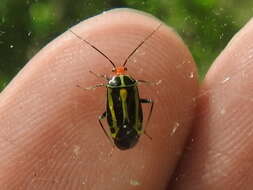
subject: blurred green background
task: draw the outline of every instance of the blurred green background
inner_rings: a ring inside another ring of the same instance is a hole
[[[0,0],[0,92],[31,57],[45,45],[73,25],[87,18],[116,7],[127,7],[145,11],[154,15],[171,26],[175,28],[189,47],[198,66],[201,79],[204,76],[210,65],[235,33],[250,19],[253,14],[253,1],[249,0],[242,0],[239,2],[236,0],[76,0],[72,1],[66,0]]]

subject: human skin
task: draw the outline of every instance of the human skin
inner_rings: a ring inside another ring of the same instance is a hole
[[[97,120],[105,109],[106,88],[101,87],[94,90],[84,90],[76,86],[88,87],[105,81],[90,74],[89,70],[110,76],[112,67],[109,61],[94,49],[71,33],[67,31],[49,44],[33,57],[0,95],[0,186],[2,190],[19,189],[63,189],[98,189],[171,189],[225,189],[229,184],[230,189],[240,186],[240,189],[250,189],[252,173],[250,169],[252,144],[250,122],[251,105],[250,76],[250,52],[250,33],[253,27],[250,22],[233,40],[214,63],[201,86],[199,85],[196,66],[188,49],[174,31],[163,24],[138,50],[127,63],[128,73],[136,79],[151,81],[163,81],[158,85],[139,85],[140,96],[144,98],[152,98],[155,102],[154,110],[147,131],[152,140],[143,135],[135,147],[125,151],[117,150],[107,139]],[[119,67],[135,47],[159,25],[160,21],[144,13],[126,9],[116,9],[89,19],[71,28],[72,31],[91,43],[111,59]],[[143,105],[145,121],[148,112],[149,105]],[[181,157],[181,161],[176,171],[176,167]],[[105,120],[103,125],[108,128]]]
[[[176,178],[172,179],[171,189],[181,190],[187,188],[187,189],[200,190],[206,189],[211,190],[223,189],[236,190],[249,190],[253,189],[253,169],[252,165],[253,161],[253,119],[252,115],[253,107],[253,93],[252,89],[253,73],[252,67],[253,59],[253,34],[253,20],[250,20],[232,39],[227,46],[214,62],[212,66],[209,70],[200,88],[198,96],[198,106],[195,119],[191,133],[190,139],[186,147],[181,163],[175,174]]]

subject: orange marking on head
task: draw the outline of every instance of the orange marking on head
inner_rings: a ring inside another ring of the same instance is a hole
[[[126,67],[122,66],[118,67],[117,67],[113,69],[113,72],[117,75],[124,75],[126,73],[127,69]]]

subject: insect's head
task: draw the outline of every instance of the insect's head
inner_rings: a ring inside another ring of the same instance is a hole
[[[112,70],[112,72],[116,74],[117,75],[124,75],[126,73],[127,69],[127,68],[123,66],[118,66],[120,67],[114,67]]]

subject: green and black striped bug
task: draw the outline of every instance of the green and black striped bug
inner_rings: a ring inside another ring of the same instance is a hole
[[[131,148],[135,146],[140,138],[141,134],[144,134],[151,139],[150,135],[147,135],[146,131],[143,127],[143,117],[142,104],[151,104],[147,120],[147,126],[151,117],[154,105],[154,101],[150,99],[139,98],[138,83],[153,83],[148,81],[140,80],[136,80],[129,75],[126,74],[127,68],[125,67],[128,61],[131,57],[144,43],[148,39],[160,28],[161,24],[159,26],[155,29],[130,53],[122,66],[116,67],[114,63],[101,51],[89,42],[70,30],[74,35],[89,45],[102,55],[111,63],[113,67],[112,72],[115,74],[110,78],[105,75],[100,75],[90,71],[94,76],[105,78],[108,84],[98,84],[92,87],[86,88],[87,89],[93,89],[99,87],[105,86],[107,88],[107,92],[106,111],[100,116],[98,120],[101,127],[107,137],[115,146],[121,150],[126,150]],[[109,132],[106,131],[101,121],[101,120],[107,118],[107,120],[110,130]]]

